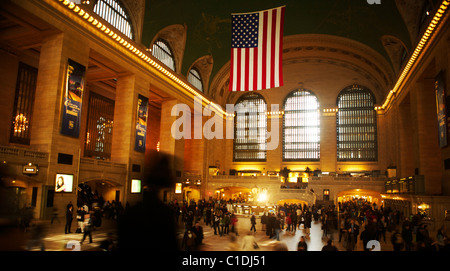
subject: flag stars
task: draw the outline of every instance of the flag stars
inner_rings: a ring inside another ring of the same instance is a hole
[[[232,29],[232,48],[249,48],[258,46],[258,23],[259,15],[257,12],[252,14],[238,14],[232,16],[232,22],[233,26]]]

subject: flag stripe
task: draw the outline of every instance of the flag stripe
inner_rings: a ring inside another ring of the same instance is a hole
[[[257,73],[259,65],[258,64],[258,55],[260,50],[257,48],[253,48],[253,73],[254,71],[253,80],[253,84],[251,90],[257,90],[258,88],[258,75]]]
[[[279,75],[278,78],[278,86],[279,86],[283,85],[283,81],[282,64],[282,56],[283,40],[284,20],[284,16],[285,10],[283,7],[280,11],[279,27],[276,28],[279,29],[277,40],[279,45],[278,46],[278,55],[277,53],[278,61],[278,69],[277,74]]]
[[[261,61],[262,67],[262,76],[261,81],[262,83],[261,88],[266,90],[267,86],[267,65],[270,63],[267,63],[267,33],[268,29],[267,22],[268,14],[267,12],[263,12],[263,17],[262,21],[263,27],[263,35],[260,45],[261,43],[260,47],[262,47],[262,57]]]
[[[239,14],[232,18],[232,44],[230,70],[230,82],[229,89],[232,91],[248,91],[265,89],[283,86],[282,67],[282,44],[284,21],[284,7],[274,9],[246,14]]]
[[[271,26],[272,28],[270,41],[271,43],[271,53],[270,55],[271,59],[271,63],[269,72],[270,76],[270,88],[276,87],[275,86],[275,66],[277,65],[275,62],[275,58],[276,50],[275,45],[276,31],[276,27],[277,23],[276,20],[277,10],[275,9],[276,10],[272,10],[272,15]]]

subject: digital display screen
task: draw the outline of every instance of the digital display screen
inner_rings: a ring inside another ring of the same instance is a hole
[[[175,189],[175,193],[177,194],[181,194],[182,192],[182,183],[176,183]]]
[[[141,193],[141,180],[133,179],[132,178],[131,185],[131,193]]]
[[[56,174],[55,188],[55,192],[72,192],[73,184],[73,175],[71,174]]]

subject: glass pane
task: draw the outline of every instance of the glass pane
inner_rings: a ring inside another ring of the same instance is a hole
[[[234,161],[245,161],[266,160],[266,147],[267,125],[267,119],[266,114],[267,110],[267,106],[264,100],[260,95],[251,93],[253,94],[248,94],[239,100],[235,107],[236,112],[235,121],[234,155]]]
[[[131,39],[133,39],[133,34],[131,30],[131,24],[129,19],[125,12],[120,3],[115,0],[98,0],[94,7],[94,12],[111,25]]]
[[[337,129],[337,153],[339,161],[377,161],[377,141],[376,112],[374,108],[375,101],[371,92],[368,90],[358,86],[352,86],[342,91],[338,98]]]
[[[319,104],[316,96],[309,91],[303,90],[298,90],[291,93],[287,98],[284,106],[283,127],[283,160],[320,160],[320,119]]]

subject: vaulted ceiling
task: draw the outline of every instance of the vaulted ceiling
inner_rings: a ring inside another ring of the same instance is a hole
[[[231,45],[231,14],[263,10],[285,5],[286,7],[284,29],[284,36],[303,34],[321,34],[332,35],[347,38],[369,46],[394,66],[391,57],[385,47],[393,39],[401,44],[407,51],[412,47],[411,27],[406,24],[405,9],[422,9],[425,0],[416,1],[415,7],[401,0],[381,0],[381,4],[369,4],[367,0],[322,0],[318,1],[306,0],[254,0],[250,1],[234,0],[198,0],[194,1],[176,0],[159,1],[147,0],[145,4],[145,10],[142,35],[142,43],[147,46],[151,45],[152,40],[159,31],[171,25],[185,25],[187,31],[185,48],[181,70],[181,74],[186,74],[193,62],[206,55],[211,55],[214,62],[210,79],[214,77],[223,66],[229,61]],[[394,38],[386,40],[386,37]]]

